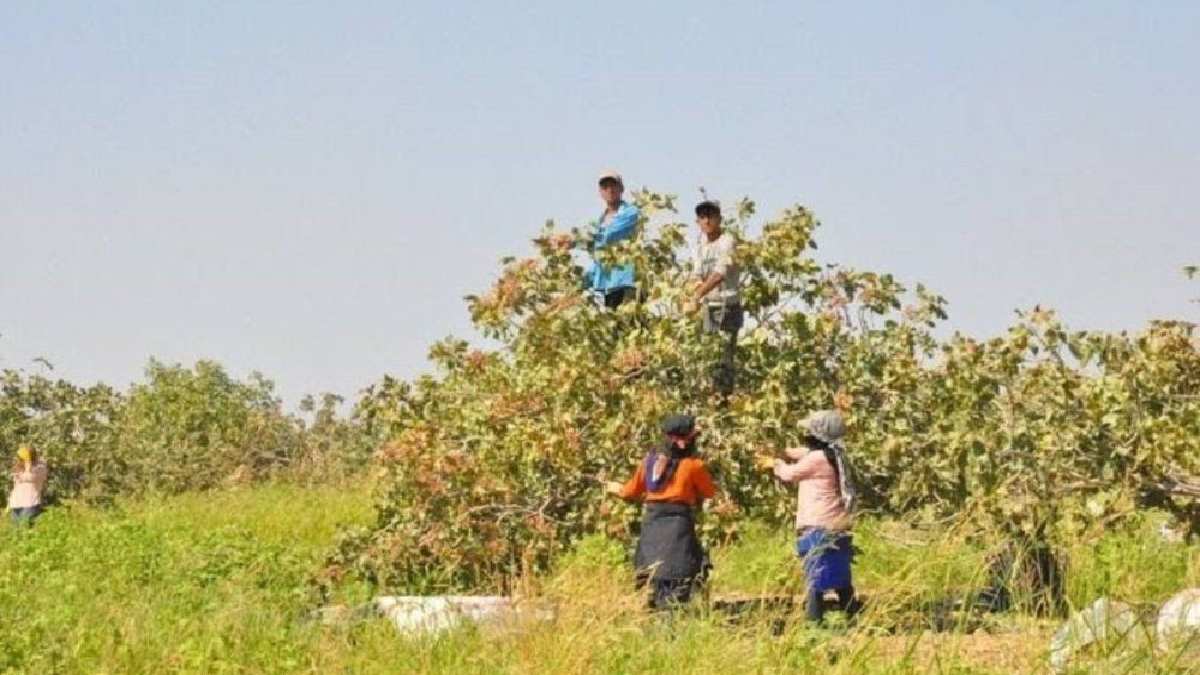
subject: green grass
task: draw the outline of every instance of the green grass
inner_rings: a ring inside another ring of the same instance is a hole
[[[602,673],[811,672],[1022,672],[1044,668],[1046,642],[1056,623],[1007,615],[989,617],[980,631],[929,632],[919,616],[905,618],[904,609],[979,586],[984,550],[950,534],[922,535],[893,522],[864,522],[858,529],[856,579],[874,605],[858,627],[815,630],[794,619],[776,636],[770,615],[732,623],[724,616],[695,610],[670,621],[642,612],[643,597],[632,591],[624,544],[601,537],[585,538],[548,576],[527,582],[527,592],[559,607],[557,621],[512,632],[465,628],[435,639],[401,638],[383,619],[327,626],[303,619],[315,602],[307,582],[343,526],[369,523],[371,515],[366,492],[279,485],[129,503],[110,509],[52,509],[29,531],[0,528],[0,672],[65,673],[261,672]],[[1097,534],[1069,550],[1068,595],[1079,606],[1102,594],[1133,603],[1157,603],[1184,587],[1200,585],[1200,547],[1161,542],[1148,525],[1137,534]],[[750,523],[738,544],[714,552],[713,594],[778,594],[797,589],[799,580],[788,534]],[[1133,665],[1134,672],[1166,672],[1170,661],[1146,653]],[[367,597],[363,588],[346,587],[338,595],[347,601]],[[892,636],[882,629],[908,619],[903,633]]]
[[[295,621],[310,601],[305,584],[341,524],[365,522],[370,512],[363,494],[281,487],[203,494],[129,505],[115,510],[53,509],[29,531],[4,530],[0,543],[0,670],[106,672],[286,670],[308,666],[311,637]]]

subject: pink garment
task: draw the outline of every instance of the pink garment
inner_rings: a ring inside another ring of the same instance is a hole
[[[797,514],[795,522],[797,530],[809,527],[817,527],[836,531],[847,530],[850,526],[850,518],[842,503],[836,472],[822,451],[810,451],[804,448],[785,450],[789,458],[796,460],[793,464],[777,459],[773,472],[784,482],[798,482]]]
[[[37,462],[28,470],[16,471],[12,473],[13,487],[8,500],[8,508],[25,508],[40,505],[47,480],[48,472],[46,464],[42,462]]]

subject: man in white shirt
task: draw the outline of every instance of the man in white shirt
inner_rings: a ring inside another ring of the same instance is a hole
[[[719,202],[706,199],[695,207],[696,221],[701,233],[695,249],[693,266],[696,282],[688,307],[689,312],[701,310],[704,329],[707,333],[722,332],[727,336],[721,359],[714,371],[714,384],[718,392],[727,396],[732,392],[735,378],[734,362],[737,334],[744,322],[739,292],[739,273],[735,253],[735,242],[732,236],[723,230]]]

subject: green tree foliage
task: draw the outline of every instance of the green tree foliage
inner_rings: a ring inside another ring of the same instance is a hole
[[[702,527],[709,538],[730,537],[748,515],[785,524],[793,504],[782,487],[753,468],[756,451],[798,442],[797,420],[808,410],[836,405],[848,415],[852,456],[862,476],[869,509],[908,513],[929,521],[963,516],[1013,535],[1049,541],[1090,520],[1121,517],[1140,503],[1164,505],[1197,522],[1191,502],[1178,497],[1180,479],[1200,473],[1200,355],[1187,323],[1157,323],[1137,335],[1069,332],[1046,309],[1026,311],[1006,334],[992,339],[937,335],[946,300],[919,285],[909,290],[892,276],[821,263],[814,257],[816,220],[806,208],[794,207],[756,227],[754,203],[743,199],[727,224],[737,238],[747,322],[739,342],[738,390],[723,406],[708,385],[720,338],[701,334],[696,318],[680,313],[689,271],[683,252],[694,231],[674,220],[674,198],[644,192],[636,196],[645,218],[639,237],[602,252],[606,262],[633,261],[646,300],[606,312],[581,292],[575,253],[590,246],[587,232],[557,230],[548,222],[530,258],[504,260],[500,276],[488,293],[466,298],[475,327],[500,347],[488,351],[448,338],[429,350],[437,373],[407,383],[387,377],[367,391],[356,410],[373,437],[385,440],[375,454],[380,480],[375,525],[347,533],[325,572],[332,578],[355,573],[390,588],[417,591],[502,588],[516,575],[542,568],[579,537],[591,531],[625,535],[633,510],[602,496],[600,480],[625,478],[657,437],[657,422],[666,412],[689,411],[700,416],[702,453],[714,468],[723,494],[710,507]]]
[[[149,492],[174,493],[281,475],[323,480],[352,472],[366,460],[368,443],[358,424],[336,415],[341,398],[325,394],[319,405],[309,398],[300,411],[312,416],[311,421],[284,412],[271,382],[255,372],[245,381],[234,379],[216,362],[200,361],[190,368],[150,361],[144,379],[122,394],[103,384],[84,387],[15,369],[0,371],[0,446],[7,455],[19,443],[33,443],[51,465],[49,491],[52,499],[108,500],[118,495]],[[7,490],[8,472],[3,471],[2,486]]]
[[[0,484],[7,492],[9,477],[8,466],[13,448],[22,443],[32,443],[52,464],[48,488],[52,496],[96,498],[112,495],[123,488],[124,478],[113,461],[117,454],[116,431],[124,404],[124,396],[105,385],[99,384],[89,387],[81,387],[60,379],[54,380],[40,374],[28,374],[20,370],[6,369],[0,373],[0,447],[6,452],[0,463],[5,469],[0,477]]]
[[[369,465],[372,450],[376,445],[375,441],[364,433],[363,425],[356,420],[347,418],[339,414],[339,408],[345,402],[341,396],[326,392],[319,397],[305,396],[300,403],[300,412],[312,418],[297,420],[302,434],[303,448],[301,453],[291,461],[290,472],[293,477],[312,482],[324,482],[341,479],[362,473],[362,469]]]
[[[246,383],[235,380],[214,362],[200,361],[191,369],[165,365],[152,360],[146,371],[146,381],[131,388],[118,433],[119,461],[138,483],[156,491],[177,492],[188,489],[213,487],[236,474],[262,475],[287,465],[296,455],[300,446],[295,423],[282,412],[279,400],[274,396],[272,383],[255,372]]]

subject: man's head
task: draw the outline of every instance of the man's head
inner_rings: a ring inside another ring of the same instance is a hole
[[[719,203],[713,200],[706,200],[701,202],[695,207],[696,221],[699,227],[704,234],[711,239],[720,235],[722,219]]]
[[[614,208],[619,205],[622,199],[624,187],[622,177],[617,171],[609,169],[601,172],[598,180],[599,186],[599,192],[601,197],[607,206]]]

